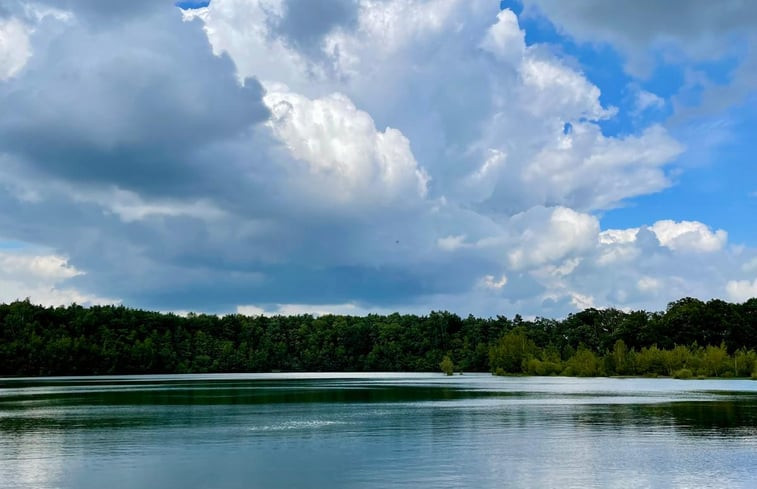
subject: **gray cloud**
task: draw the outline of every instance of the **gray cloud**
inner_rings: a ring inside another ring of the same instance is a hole
[[[569,3],[556,0],[523,0],[526,15],[543,13],[563,31],[581,41],[601,41],[613,43],[629,56],[630,70],[635,73],[643,73],[649,71],[653,49],[673,48],[695,60],[712,59],[722,56],[733,46],[735,36],[750,36],[757,24],[757,4],[748,0],[732,0],[717,2],[702,0],[674,0],[662,2],[647,0],[631,2],[605,2],[601,0],[581,0]]]
[[[106,23],[121,23],[130,19],[138,18],[152,11],[165,11],[173,8],[175,2],[171,0],[131,0],[127,2],[92,0],[36,0],[36,4],[73,12],[78,17],[89,22]]]
[[[0,120],[0,144],[3,150],[52,175],[73,181],[111,183],[133,189],[152,189],[191,184],[190,180],[203,179],[214,170],[194,165],[192,154],[208,144],[240,136],[267,117],[267,110],[261,103],[262,89],[257,81],[249,78],[243,87],[238,86],[229,58],[214,56],[197,26],[182,23],[174,9],[140,22],[127,23],[109,30],[92,30],[86,27],[63,29],[58,35],[34,37],[33,55],[21,76],[0,85],[0,99],[7,115]]]
[[[665,36],[685,38],[706,35],[720,35],[724,30],[745,29],[751,28],[757,20],[757,7],[750,0],[729,0],[718,2],[713,2],[706,0],[669,0],[665,2],[658,2],[654,0],[638,0],[632,3],[611,3],[598,0],[578,0],[569,5],[557,0],[522,0],[527,7],[538,7],[561,23],[571,23],[570,25],[582,25],[587,29],[593,25],[595,29],[614,30],[619,34],[640,42],[646,42]]]
[[[347,28],[354,27],[357,21],[358,5],[357,0],[286,0],[285,5],[285,13],[283,17],[273,28],[276,33],[288,39],[301,50],[314,52],[319,50],[322,38],[334,28],[340,26]]]

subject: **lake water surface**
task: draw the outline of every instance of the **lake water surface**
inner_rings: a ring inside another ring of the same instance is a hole
[[[688,487],[693,488],[757,488],[757,381],[743,380],[605,379],[494,377],[487,374],[446,377],[439,374],[242,374],[10,379],[0,379],[0,488],[118,489],[123,488],[437,488],[459,487],[482,488]]]

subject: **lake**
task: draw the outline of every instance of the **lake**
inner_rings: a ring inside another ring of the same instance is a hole
[[[451,488],[580,488],[591,487],[624,488],[757,488],[757,382],[748,380],[701,380],[535,377],[494,377],[485,373],[448,377],[438,374],[230,374],[13,379],[0,379],[0,487],[102,489],[139,488]]]

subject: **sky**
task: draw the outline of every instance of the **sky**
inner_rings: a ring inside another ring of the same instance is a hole
[[[560,317],[588,307],[657,310],[682,297],[743,302],[757,293],[757,2],[693,0],[606,2],[602,0],[237,0],[188,1],[5,0],[0,7],[0,302],[26,298],[42,305],[117,304],[160,311],[261,314],[356,314],[448,310],[459,314]]]

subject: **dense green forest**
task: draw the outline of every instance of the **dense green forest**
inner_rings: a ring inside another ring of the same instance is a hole
[[[500,374],[583,375],[750,376],[757,368],[757,297],[741,304],[685,298],[670,304],[664,312],[585,309],[562,320],[539,318],[527,321],[520,317],[465,318],[446,312],[433,312],[426,316],[407,315],[327,316],[314,317],[309,315],[264,317],[199,315],[180,316],[111,306],[45,308],[23,301],[0,305],[0,375],[66,375],[214,372],[321,371],[439,371],[444,357],[448,356],[456,371],[489,371]],[[450,364],[445,361],[443,367],[449,372]]]

